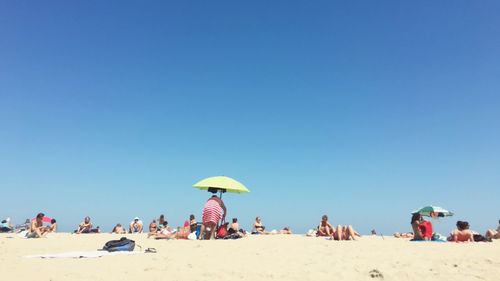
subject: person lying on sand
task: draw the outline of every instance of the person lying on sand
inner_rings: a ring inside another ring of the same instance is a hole
[[[120,223],[118,223],[113,229],[111,233],[114,234],[126,234],[126,231]]]
[[[496,230],[491,229],[487,230],[486,235],[485,233],[486,238],[491,239],[500,239],[500,219],[499,221],[499,225]]]
[[[31,225],[28,233],[26,237],[29,238],[41,238],[46,236],[48,232],[46,227],[44,226],[43,225],[43,219],[45,215],[43,213],[39,213],[38,215],[37,213],[36,219],[31,222]]]
[[[404,233],[406,232],[399,233],[401,232],[397,232],[392,235],[396,238],[408,238],[412,239],[414,238],[414,234],[412,232],[408,232]]]
[[[473,233],[469,228],[469,223],[465,221],[457,221],[456,225],[457,227],[450,235],[450,237],[448,237],[448,241],[453,242],[474,242],[474,237]]]
[[[279,231],[280,234],[284,234],[288,235],[293,234],[290,228],[290,227],[287,226],[285,227]]]
[[[338,241],[345,240],[356,240],[356,237],[361,237],[361,236],[356,230],[355,231],[351,225],[343,225],[345,226],[337,225],[337,230],[333,233],[332,238],[335,240],[340,240]]]

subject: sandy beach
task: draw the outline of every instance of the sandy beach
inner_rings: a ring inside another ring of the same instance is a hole
[[[238,240],[192,241],[182,240],[157,240],[147,239],[145,235],[127,235],[144,249],[150,247],[156,248],[157,253],[79,259],[67,258],[51,259],[25,258],[30,255],[96,250],[109,240],[118,239],[120,235],[103,234],[91,235],[76,235],[60,233],[51,235],[43,239],[20,239],[11,234],[0,234],[0,270],[2,274],[2,280],[12,280],[22,278],[26,280],[217,280],[497,280],[500,275],[500,244],[497,240],[492,243],[473,243],[469,244],[412,242],[402,239],[367,236],[355,241],[328,241],[324,239],[295,235],[253,236]],[[372,270],[379,272],[383,276],[376,276]]]

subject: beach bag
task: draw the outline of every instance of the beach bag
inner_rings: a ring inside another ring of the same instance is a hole
[[[105,250],[109,252],[124,251],[133,251],[135,247],[135,241],[125,238],[127,237],[123,237],[119,240],[113,240],[109,241],[104,245],[103,250]]]
[[[224,239],[227,235],[227,229],[228,223],[224,223],[217,229],[216,238]]]

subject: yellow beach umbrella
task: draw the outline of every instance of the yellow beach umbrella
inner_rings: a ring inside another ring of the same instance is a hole
[[[196,183],[193,187],[203,190],[206,190],[213,193],[220,192],[221,194],[226,192],[235,193],[247,193],[251,191],[241,183],[229,177],[223,176],[216,176],[214,177],[210,177],[202,180]]]

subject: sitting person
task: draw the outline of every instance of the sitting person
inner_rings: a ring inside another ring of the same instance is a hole
[[[158,220],[157,226],[157,230],[160,231],[161,231],[164,224],[166,220],[164,214],[161,214]]]
[[[96,233],[100,233],[100,229],[101,228],[97,227],[94,229],[89,216],[88,216],[86,217],[85,217],[83,222],[79,224],[78,228],[75,231],[76,234],[83,234]]]
[[[156,239],[168,239],[175,238],[175,231],[174,231],[168,226],[168,222],[166,221],[164,221],[160,231],[151,231],[154,229],[150,229],[150,233],[148,233],[148,238],[153,237]]]
[[[126,234],[126,231],[120,223],[119,223],[117,224],[116,224],[111,233],[114,234]]]
[[[47,229],[43,224],[43,219],[45,215],[43,213],[39,213],[36,217],[31,223],[31,225],[28,233],[26,237],[29,238],[38,238],[45,237],[48,232],[47,233]]]
[[[316,235],[319,236],[331,237],[335,232],[333,227],[328,221],[328,217],[327,215],[323,215],[319,225],[318,228]]]
[[[448,241],[453,242],[474,242],[474,236],[473,232],[469,229],[469,223],[465,221],[457,221],[456,225],[457,229],[452,232],[448,238]]]
[[[156,221],[157,220],[153,220],[149,225],[149,231],[150,235],[152,233],[156,233],[161,230],[160,229],[160,228]]]
[[[414,241],[431,240],[426,237],[428,237],[428,233],[427,229],[424,224],[424,220],[421,214],[415,212],[412,216],[411,220],[411,224],[414,235],[413,239],[412,240]],[[424,232],[425,230],[425,234],[424,236]],[[431,236],[432,238],[432,233]]]
[[[490,229],[486,231],[485,237],[489,239],[500,239],[500,219],[499,221],[499,225],[496,230]]]
[[[133,234],[142,233],[143,231],[143,222],[137,217],[135,217],[133,221],[130,223],[129,228],[129,233]]]
[[[256,217],[255,222],[252,229],[252,234],[270,234],[265,230],[265,226],[263,225],[260,217]]]
[[[231,226],[230,224],[227,230],[227,235],[233,238],[238,237],[240,238],[246,236],[246,231],[240,228],[237,218],[233,218],[232,221]]]
[[[51,225],[47,227],[47,231],[50,233],[56,233],[58,228],[58,225],[56,219],[51,219]]]
[[[190,232],[193,233],[197,231],[198,224],[196,220],[194,215],[192,213],[190,216]]]

